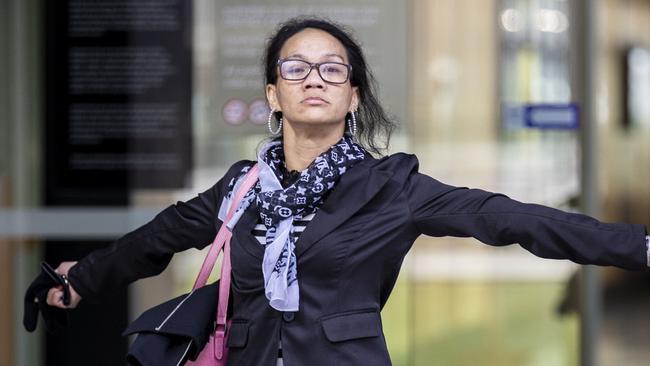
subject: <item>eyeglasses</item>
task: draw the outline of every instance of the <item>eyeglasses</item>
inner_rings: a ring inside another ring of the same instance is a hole
[[[306,79],[314,68],[316,68],[320,77],[326,82],[336,84],[343,84],[348,80],[351,69],[351,66],[347,64],[335,62],[311,63],[301,60],[295,59],[280,59],[277,63],[280,71],[280,75],[283,79],[291,81],[298,81]]]

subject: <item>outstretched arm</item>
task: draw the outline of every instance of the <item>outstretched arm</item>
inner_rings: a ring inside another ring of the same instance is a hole
[[[138,279],[159,274],[167,267],[174,253],[191,248],[202,248],[209,244],[216,234],[216,230],[220,224],[217,217],[217,212],[231,178],[241,170],[247,163],[243,161],[233,165],[225,176],[212,187],[191,200],[170,206],[157,215],[152,221],[122,237],[106,248],[94,252],[80,260],[77,264],[70,267],[68,275],[71,287],[84,299],[92,301],[100,300],[112,291],[121,288]]]
[[[422,233],[433,236],[473,237],[487,244],[494,245],[505,245],[517,243],[538,257],[557,259],[567,259],[582,264],[610,265],[628,269],[639,270],[648,268],[648,248],[646,244],[646,229],[644,225],[603,223],[591,217],[579,214],[569,213],[541,205],[521,203],[506,196],[477,189],[453,187],[439,182],[423,174],[416,173],[411,176],[409,184],[409,202],[414,222]]]

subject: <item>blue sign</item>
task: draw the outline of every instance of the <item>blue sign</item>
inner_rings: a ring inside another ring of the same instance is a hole
[[[545,129],[555,129],[574,130],[578,128],[579,124],[579,107],[575,104],[572,103],[568,104],[532,104],[524,106],[524,121],[526,127]]]

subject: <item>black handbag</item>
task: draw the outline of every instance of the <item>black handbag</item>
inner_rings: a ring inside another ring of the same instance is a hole
[[[218,282],[198,288],[187,294],[177,297],[147,310],[128,326],[123,333],[124,336],[138,334],[127,355],[127,364],[132,365],[158,365],[162,366],[171,365],[175,366],[181,364],[189,359],[195,359],[206,344],[213,329],[217,306],[219,286]]]

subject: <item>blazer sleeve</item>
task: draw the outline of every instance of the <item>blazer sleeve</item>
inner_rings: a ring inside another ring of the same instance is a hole
[[[481,190],[456,187],[444,184],[424,174],[414,173],[409,176],[408,197],[413,222],[420,233],[437,237],[447,236],[466,237],[473,237],[487,244],[498,246],[517,243],[530,252],[540,257],[555,259],[568,259],[579,264],[610,265],[635,270],[647,269],[645,240],[646,230],[645,225],[604,223],[585,215],[566,212],[541,205],[521,203],[506,196]]]
[[[243,161],[233,165],[224,177],[208,190],[185,202],[177,202],[156,215],[151,221],[118,239],[107,247],[90,253],[69,270],[69,279],[71,284],[84,300],[95,302],[104,298],[112,292],[127,285],[135,280],[159,274],[167,267],[174,253],[191,248],[202,248],[211,243],[221,222],[217,217],[218,210],[230,180],[247,164]]]

